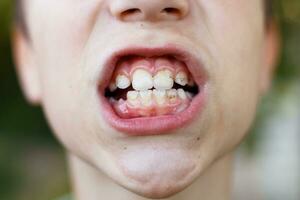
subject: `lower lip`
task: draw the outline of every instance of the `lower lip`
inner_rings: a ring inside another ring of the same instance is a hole
[[[199,93],[195,96],[191,102],[190,106],[185,110],[178,114],[174,115],[170,115],[151,117],[142,117],[138,118],[126,119],[119,117],[115,112],[108,100],[104,95],[105,88],[103,87],[109,82],[110,76],[113,72],[114,67],[118,58],[115,55],[114,59],[108,61],[107,65],[109,66],[106,71],[103,82],[98,89],[98,92],[100,97],[101,109],[104,119],[109,125],[118,131],[131,136],[139,136],[158,135],[169,134],[180,128],[184,128],[190,124],[201,115],[203,109],[207,98],[207,89],[206,85],[207,81],[203,74],[203,70],[200,75],[198,71],[191,71],[196,78],[195,80],[200,87]],[[157,53],[162,55],[169,52],[173,52],[177,55],[179,53],[184,55],[189,58],[186,63],[189,65],[194,65],[194,69],[199,67],[199,63],[190,57],[190,56],[176,48],[172,46],[156,49],[155,49]],[[138,48],[130,51],[129,53],[134,54],[138,54],[142,52],[147,55],[149,49],[142,49]],[[125,53],[123,52],[118,52],[120,54]]]

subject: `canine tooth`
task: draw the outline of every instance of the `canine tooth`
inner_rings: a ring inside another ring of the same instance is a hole
[[[184,90],[182,89],[178,89],[177,92],[178,96],[183,100],[187,99],[187,96]]]
[[[175,82],[180,85],[182,86],[186,86],[184,85],[188,84],[188,77],[186,73],[181,71],[182,72],[177,73],[176,77],[175,78]]]
[[[172,102],[176,100],[177,96],[177,92],[176,89],[172,89],[167,91],[167,96],[170,102],[171,101]]]
[[[130,80],[127,76],[123,75],[118,75],[116,78],[116,86],[121,89],[125,89],[130,86],[131,82],[130,84]]]
[[[144,90],[146,91],[141,91],[139,92],[141,99],[141,101],[142,105],[146,106],[150,106],[152,103],[152,90]]]
[[[153,92],[155,99],[157,103],[157,104],[162,105],[166,102],[166,90],[155,90],[157,89],[153,90]]]
[[[153,87],[153,83],[152,76],[149,72],[143,69],[137,69],[133,74],[132,81],[132,85],[135,90],[147,90],[152,88]]]
[[[166,70],[159,71],[154,77],[153,83],[155,88],[161,90],[167,90],[172,88],[174,84],[174,81],[172,77],[172,73],[171,71],[166,69]]]
[[[114,92],[117,88],[116,84],[113,82],[112,81],[109,85],[109,90],[110,92]]]

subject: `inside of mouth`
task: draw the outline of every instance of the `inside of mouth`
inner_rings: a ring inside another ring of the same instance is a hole
[[[201,90],[194,80],[185,63],[177,59],[173,56],[168,55],[151,57],[144,57],[131,55],[122,58],[118,61],[110,82],[105,91],[105,97],[107,98],[117,115],[122,118],[132,118],[149,117],[165,115],[175,115],[187,109],[193,99]]]

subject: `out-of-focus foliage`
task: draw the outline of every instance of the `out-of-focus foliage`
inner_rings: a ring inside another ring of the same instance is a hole
[[[13,0],[0,0],[0,92],[1,90],[0,99],[0,200],[33,200],[50,199],[67,191],[68,186],[67,182],[63,151],[57,143],[50,132],[40,108],[28,106],[24,99],[18,84],[12,59],[10,43],[11,24],[13,3]]]
[[[255,152],[256,143],[264,133],[259,130],[263,126],[268,115],[272,115],[272,112],[276,106],[278,106],[288,90],[290,86],[291,86],[297,82],[299,83],[300,75],[300,58],[299,54],[300,50],[300,0],[274,0],[274,15],[278,26],[280,31],[281,41],[281,50],[277,68],[276,67],[275,75],[272,88],[269,94],[264,97],[258,111],[258,115],[256,119],[255,125],[251,133],[248,137],[245,144],[249,151],[251,153]]]
[[[63,162],[63,152],[50,132],[40,108],[32,107],[28,106],[23,97],[20,90],[13,65],[10,44],[10,38],[13,0],[0,0],[0,104],[0,199],[11,200],[34,200],[49,199],[66,191],[68,187],[67,182],[65,166]],[[248,138],[246,143],[250,150],[255,148],[255,144],[261,134],[259,128],[267,114],[272,113],[272,107],[276,106],[277,102],[289,86],[295,79],[299,78],[300,70],[300,0],[282,0],[276,2],[275,11],[282,35],[282,57],[275,76],[274,87],[269,96],[265,99],[262,107],[260,108],[257,122],[252,134]]]

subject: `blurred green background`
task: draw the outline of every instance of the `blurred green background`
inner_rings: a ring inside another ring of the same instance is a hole
[[[0,110],[0,200],[39,200],[50,199],[69,191],[68,174],[64,157],[64,151],[57,142],[51,133],[40,108],[29,106],[25,101],[21,93],[15,71],[12,59],[10,43],[10,34],[13,4],[13,0],[0,0]],[[265,97],[258,113],[258,117],[252,132],[247,139],[244,146],[249,154],[255,154],[256,145],[264,133],[261,128],[274,109],[285,95],[287,91],[296,84],[300,74],[300,2],[299,0],[284,0],[276,2],[275,13],[279,23],[282,35],[282,55],[275,79],[273,88],[269,95]]]

